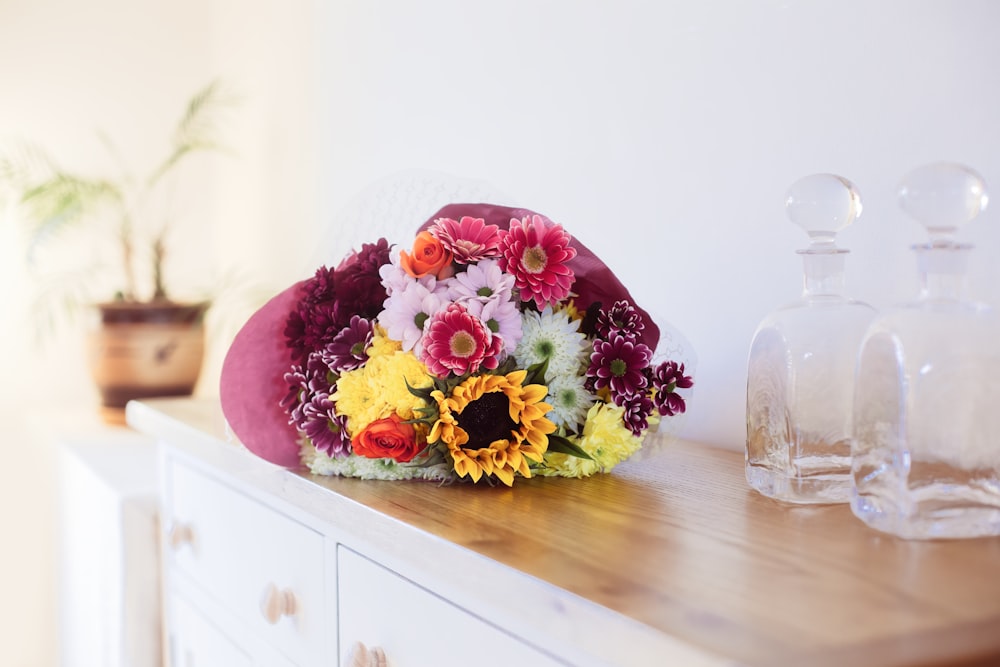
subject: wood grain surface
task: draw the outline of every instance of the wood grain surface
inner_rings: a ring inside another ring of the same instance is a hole
[[[803,507],[785,505],[756,494],[745,484],[742,453],[686,442],[671,442],[654,456],[621,465],[613,473],[584,480],[517,479],[514,488],[369,481],[301,475],[325,489],[597,603],[705,650],[746,665],[1000,665],[1000,538],[954,541],[906,541],[876,532],[855,518],[846,505]],[[179,406],[179,419],[220,427],[214,408]]]

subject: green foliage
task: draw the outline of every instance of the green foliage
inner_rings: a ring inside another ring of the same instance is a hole
[[[27,258],[33,264],[43,248],[66,238],[66,232],[74,228],[111,233],[118,248],[117,270],[122,282],[115,290],[117,297],[129,301],[164,300],[170,298],[163,277],[163,265],[168,246],[167,240],[172,220],[162,211],[148,212],[155,191],[164,190],[164,202],[168,201],[171,193],[163,182],[194,154],[225,150],[215,137],[219,132],[220,113],[236,101],[219,81],[213,81],[195,93],[187,102],[172,135],[167,155],[143,178],[138,178],[124,165],[112,141],[105,134],[98,134],[105,148],[121,169],[120,177],[83,175],[64,168],[43,149],[34,145],[25,145],[0,155],[0,196],[5,191],[12,196],[27,227]],[[78,275],[67,272],[67,285],[63,291],[49,285],[38,294],[49,306],[72,310],[76,299],[84,297]],[[153,286],[151,294],[139,295],[139,275]],[[79,248],[73,250],[82,256],[91,256],[96,249]],[[100,233],[90,238],[100,241]],[[91,270],[91,279],[98,274]]]

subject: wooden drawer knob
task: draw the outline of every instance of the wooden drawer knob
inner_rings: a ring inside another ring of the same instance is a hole
[[[288,589],[280,590],[275,584],[269,583],[261,594],[260,611],[269,624],[275,624],[284,616],[293,617],[297,612],[297,602],[294,593]]]
[[[169,528],[167,536],[168,544],[173,551],[177,551],[186,545],[191,547],[194,543],[194,532],[190,525],[178,521],[174,521]]]
[[[367,648],[362,642],[356,642],[348,654],[345,667],[387,667],[388,663],[384,650],[378,647]]]

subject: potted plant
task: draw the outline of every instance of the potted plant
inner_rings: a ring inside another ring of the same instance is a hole
[[[89,263],[40,290],[34,313],[37,319],[50,322],[89,311],[95,326],[89,328],[87,345],[89,366],[101,397],[103,415],[109,421],[121,421],[126,402],[134,398],[192,394],[201,370],[205,346],[203,320],[211,299],[176,300],[168,288],[165,270],[174,222],[170,204],[179,185],[178,173],[195,155],[222,150],[215,138],[219,113],[234,100],[217,80],[200,89],[188,100],[163,158],[140,176],[121,165],[115,178],[104,174],[86,175],[64,168],[38,146],[27,146],[0,157],[0,186],[15,202],[15,216],[26,224],[30,265],[37,266],[38,260],[73,256]],[[113,142],[101,135],[110,156],[123,165]],[[61,256],[52,247],[61,241],[72,245],[71,251]]]

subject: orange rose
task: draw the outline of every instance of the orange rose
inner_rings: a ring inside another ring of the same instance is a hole
[[[418,278],[431,275],[438,279],[448,278],[454,273],[452,265],[453,254],[448,250],[428,231],[422,231],[417,236],[414,242],[412,255],[402,250],[400,254],[400,265],[411,277]]]
[[[371,423],[351,440],[354,454],[369,458],[390,458],[397,462],[403,463],[411,461],[425,446],[418,442],[416,429],[413,424],[405,423],[397,414],[393,414],[388,418],[380,419]]]

